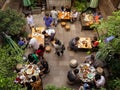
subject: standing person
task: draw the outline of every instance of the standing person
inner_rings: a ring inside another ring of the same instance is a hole
[[[51,10],[51,15],[53,19],[53,23],[55,26],[56,27],[58,23],[58,11],[57,13],[56,8],[57,7],[53,6],[53,10]]]
[[[44,58],[44,54],[45,48],[42,43],[41,45],[40,43],[38,50],[36,50],[36,54],[37,54],[39,59]]]
[[[45,21],[45,25],[47,29],[51,27],[53,23],[51,22],[53,22],[53,18],[48,15],[50,14],[46,13],[44,18],[42,19]]]
[[[27,23],[29,26],[31,30],[34,26],[34,20],[32,14],[28,14],[26,15]]]
[[[54,45],[55,47],[56,52],[55,50],[55,52],[58,56],[63,55],[65,48],[63,44],[58,40],[56,40]]]

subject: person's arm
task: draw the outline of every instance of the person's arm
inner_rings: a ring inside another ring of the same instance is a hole
[[[49,25],[52,26],[54,24],[53,19],[51,16],[50,21],[51,24]]]
[[[44,22],[45,21],[45,17],[43,17]]]

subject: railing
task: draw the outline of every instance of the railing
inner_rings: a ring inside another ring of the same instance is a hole
[[[3,10],[5,9],[8,4],[9,4],[10,0],[1,0],[4,1],[4,2],[1,8],[0,9]]]
[[[4,4],[6,0],[0,0],[0,10]]]

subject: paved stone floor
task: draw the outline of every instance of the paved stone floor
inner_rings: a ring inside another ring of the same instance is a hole
[[[79,84],[75,85],[68,85],[66,81],[67,81],[67,74],[68,70],[72,69],[69,67],[69,63],[71,59],[77,59],[78,61],[78,63],[82,63],[85,59],[84,57],[87,55],[87,51],[82,52],[84,51],[76,52],[76,53],[67,49],[68,43],[71,39],[77,36],[84,37],[90,37],[92,38],[96,33],[97,32],[87,30],[81,31],[81,25],[79,21],[78,21],[73,24],[69,24],[71,23],[67,22],[68,25],[70,25],[70,31],[66,31],[60,24],[56,27],[53,28],[56,30],[56,38],[57,38],[64,42],[66,49],[64,55],[59,57],[55,54],[54,53],[54,47],[52,47],[52,51],[49,53],[45,53],[45,57],[47,60],[49,64],[50,68],[50,73],[43,78],[43,87],[44,87],[49,84],[54,85],[60,87],[60,86],[64,86],[72,88],[76,90],[78,90],[79,86],[80,86]],[[35,24],[36,28],[38,26],[44,26],[43,15],[44,17],[44,12],[43,12],[40,14],[32,15],[34,16]],[[17,9],[18,11],[19,7],[19,1],[21,0],[11,0],[11,2],[9,6],[10,8]],[[28,50],[27,50],[26,54],[28,54],[32,51]],[[29,31],[31,30],[27,29],[29,33]]]
[[[70,31],[66,31],[63,26],[62,28],[59,22],[59,25],[57,27],[53,27],[56,31],[56,38],[57,38],[64,42],[66,49],[64,55],[59,57],[55,54],[54,53],[54,47],[52,47],[52,51],[49,53],[46,52],[45,54],[45,58],[46,58],[49,64],[50,68],[50,73],[43,78],[43,85],[44,87],[49,84],[54,85],[60,87],[60,86],[64,86],[68,87],[73,88],[76,90],[78,90],[79,86],[80,86],[79,84],[75,85],[71,85],[73,86],[67,84],[67,74],[68,70],[72,69],[69,67],[69,63],[71,59],[77,59],[79,63],[81,63],[86,59],[84,58],[87,54],[87,51],[74,52],[67,49],[68,45],[68,42],[73,38],[77,36],[84,37],[90,37],[92,38],[96,33],[93,31],[86,30],[81,32],[81,25],[79,21],[75,22],[74,24],[70,24],[70,22],[67,22],[68,25],[70,25]],[[35,24],[36,28],[38,26],[44,26],[43,15],[44,17],[44,12],[43,12],[40,14],[32,15],[34,16]],[[30,53],[30,51],[26,52],[29,53]]]

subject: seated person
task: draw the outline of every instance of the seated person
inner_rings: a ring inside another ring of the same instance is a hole
[[[95,61],[95,56],[93,55],[88,55],[90,56],[86,56],[85,59],[85,63],[90,63],[88,64],[93,65]]]
[[[95,22],[99,22],[99,21],[102,17],[101,13],[99,11],[98,13],[94,13],[94,16]]]
[[[49,67],[48,62],[44,59],[39,62],[38,63],[38,67],[39,67],[41,71],[40,75],[42,76],[43,74],[47,74],[49,71]]]
[[[54,39],[55,33],[56,33],[54,29],[47,29],[47,30],[42,32],[43,34],[47,34],[50,38],[50,41],[53,41]]]
[[[92,87],[88,84],[90,83],[85,82],[83,86],[84,88],[84,90],[92,90]]]
[[[67,5],[65,8],[66,13],[67,12],[71,12],[71,8]]]
[[[20,41],[19,39],[18,44],[22,49],[25,49],[27,47],[28,41],[27,42],[26,38],[20,37]]]
[[[32,89],[35,90],[43,90],[42,80],[39,76],[38,79],[36,76],[32,76],[32,81],[34,82],[31,82]]]
[[[94,48],[98,48],[99,46],[99,41],[98,41],[96,36],[94,36],[94,39],[92,41],[92,47]]]
[[[92,55],[86,56],[85,59],[84,63],[88,63],[96,68],[98,67],[102,67],[103,69],[106,65],[106,63],[100,60],[97,60],[93,54]]]
[[[74,83],[79,80],[79,75],[78,77],[79,69],[74,69],[76,70],[72,70],[68,71],[67,76],[68,80],[72,83]]]
[[[34,54],[29,54],[28,57],[29,62],[32,63],[37,64],[39,61],[37,54],[32,53]]]
[[[30,82],[26,82],[25,85],[27,88],[27,90],[32,90],[32,87]]]
[[[39,47],[39,43],[37,39],[33,37],[34,38],[30,37],[28,39],[29,43],[29,47],[33,49],[35,52]]]
[[[75,9],[72,13],[71,11],[71,22],[72,22],[76,21],[78,16],[78,13]]]
[[[78,46],[77,46],[79,39],[79,37],[77,37],[73,38],[69,43],[69,46],[71,50],[77,51],[78,50]]]
[[[49,72],[49,67],[48,63],[44,58],[42,61],[41,59],[41,63],[42,65],[44,70],[43,73],[46,74]]]
[[[64,12],[65,10],[64,6],[61,6],[61,11]]]
[[[44,48],[43,44],[40,44],[38,50],[36,50],[36,54],[37,54],[39,59],[44,58],[45,46]]]
[[[94,81],[95,83],[96,88],[99,88],[104,87],[105,83],[105,77],[103,75],[97,74],[96,73]]]
[[[21,46],[23,46],[25,43],[23,38],[21,36],[19,42],[18,40],[18,45]]]

